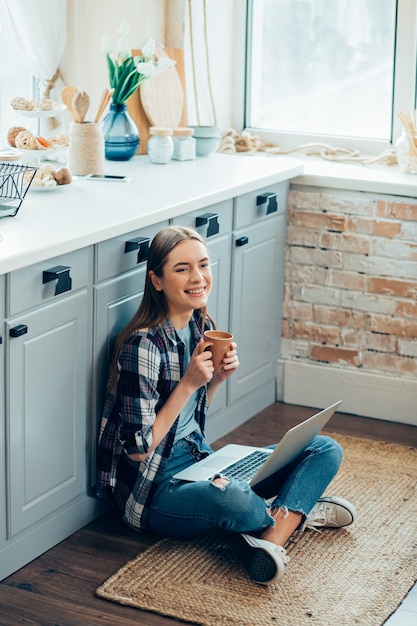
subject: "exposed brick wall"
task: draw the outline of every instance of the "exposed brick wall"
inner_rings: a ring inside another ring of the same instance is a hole
[[[281,358],[336,366],[401,377],[415,378],[417,374],[417,199],[344,191],[292,186],[290,191],[286,251],[286,265]]]

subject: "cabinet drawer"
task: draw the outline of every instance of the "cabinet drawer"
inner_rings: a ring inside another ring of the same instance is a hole
[[[233,198],[198,210],[189,212],[173,219],[173,224],[194,228],[206,239],[219,235],[225,234],[232,231],[233,213]]]
[[[0,324],[3,324],[3,322],[5,315],[5,277],[4,275],[0,275]]]
[[[92,269],[92,248],[86,248],[34,264],[26,268],[12,272],[8,276],[8,315],[13,315],[21,311],[32,308],[46,302],[55,300],[64,297],[88,285],[90,273]]]
[[[146,262],[149,245],[151,241],[158,231],[169,224],[167,220],[147,227],[125,234],[100,243],[96,247],[96,263],[95,282],[99,282],[118,275],[135,268],[141,263]]]
[[[274,185],[265,187],[249,193],[240,196],[235,199],[235,219],[234,228],[237,229],[250,224],[254,223],[260,219],[266,219],[272,216],[285,213],[287,209],[289,182],[285,181]]]

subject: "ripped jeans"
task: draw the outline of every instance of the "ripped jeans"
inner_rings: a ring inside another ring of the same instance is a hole
[[[233,479],[224,487],[215,484],[211,481],[185,482],[171,478],[175,473],[197,461],[213,451],[197,430],[185,438],[175,442],[161,478],[153,496],[147,522],[148,530],[157,534],[174,537],[189,537],[201,535],[216,528],[234,532],[259,533],[275,523],[269,511],[271,507],[285,507],[289,510],[301,513],[304,520],[337,472],[342,460],[343,454],[340,444],[326,436],[318,435],[296,460],[257,485],[253,488],[243,482]]]

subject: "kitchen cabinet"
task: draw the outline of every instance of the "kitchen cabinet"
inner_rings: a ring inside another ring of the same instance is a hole
[[[282,183],[174,217],[170,223],[194,228],[206,239],[209,248],[213,278],[213,288],[209,300],[208,310],[218,328],[232,332],[238,345],[240,366],[236,374],[221,387],[210,407],[207,418],[207,436],[211,441],[223,435],[275,400],[277,359],[279,344],[283,287],[284,253],[288,183]],[[99,244],[96,249],[96,283],[94,287],[94,380],[96,425],[99,423],[112,344],[117,334],[137,310],[143,293],[146,265],[146,249],[137,249],[131,244],[135,254],[125,255],[126,242],[137,242],[139,246],[147,243],[165,223],[159,223],[154,226]]]
[[[109,360],[115,336],[137,310],[144,289],[147,249],[157,230],[170,223],[189,225],[200,231],[207,240],[213,267],[214,285],[208,308],[219,329],[232,331],[239,345],[241,368],[219,391],[208,413],[207,436],[211,441],[236,427],[275,399],[276,364],[278,359],[281,279],[283,268],[281,247],[285,226],[286,191],[289,178],[303,172],[300,163],[284,158],[276,162],[268,158],[214,155],[207,159],[171,163],[163,168],[150,164],[146,157],[135,157],[130,163],[112,164],[112,173],[129,175],[130,181],[124,185],[80,180],[61,194],[28,194],[18,218],[2,221],[0,295],[0,373],[4,381],[0,395],[0,580],[13,572],[93,520],[110,505],[93,496],[96,437],[105,388]],[[277,206],[270,194],[279,195]]]
[[[206,434],[210,441],[219,438],[276,400],[277,355],[279,351],[283,293],[286,215],[289,183],[283,182],[239,196],[234,199],[234,214],[232,238],[231,279],[228,328],[233,334],[238,347],[240,366],[235,374],[227,381],[226,388],[227,397],[225,408],[210,407]]]
[[[101,413],[106,391],[106,383],[113,345],[116,336],[135,314],[142,298],[146,275],[146,264],[150,242],[160,229],[168,225],[168,220],[153,225],[101,243],[96,246],[95,259],[93,361],[93,411],[94,419],[93,430],[94,434],[91,458],[91,471],[94,483],[95,467],[95,443],[101,418]]]
[[[6,508],[4,504],[6,501],[6,442],[5,416],[5,389],[3,384],[0,390],[0,555],[6,541]],[[5,276],[0,274],[0,366],[0,379],[5,381],[4,358],[5,319],[5,300],[4,296],[5,290]]]
[[[279,354],[281,329],[284,276],[286,214],[288,186],[284,183],[236,198],[236,217],[234,234],[233,283],[231,302],[231,315],[234,325],[234,332],[239,343],[242,362],[236,376],[231,379],[230,402],[238,400],[245,394],[251,393],[267,384],[270,390],[268,395],[272,402],[275,398],[275,385],[268,384],[276,380],[276,360],[273,356]]]
[[[87,450],[91,450],[91,430],[88,418],[90,404],[88,382],[91,370],[91,318],[92,248],[86,248],[70,254],[48,260],[9,274],[7,278],[7,305],[5,327],[6,361],[6,429],[5,456],[7,460],[6,473],[6,536],[0,556],[0,573],[12,571],[50,547],[52,541],[56,542],[75,530],[97,504],[87,491]],[[87,498],[91,501],[90,506],[84,506]]]
[[[206,238],[210,253],[213,275],[213,290],[209,300],[208,309],[219,329],[232,332],[238,347],[240,366],[237,372],[221,387],[208,412],[206,430],[207,437],[212,441],[224,435],[276,399],[276,374],[282,312],[287,197],[289,184],[285,182],[239,196],[232,202],[224,202],[174,218],[173,222],[195,228]]]

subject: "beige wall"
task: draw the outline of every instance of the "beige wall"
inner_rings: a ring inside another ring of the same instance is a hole
[[[101,93],[108,84],[106,60],[101,50],[102,36],[107,35],[114,50],[115,48],[119,26],[124,19],[128,19],[130,32],[129,41],[132,48],[140,48],[151,35],[158,41],[165,42],[165,0],[116,0],[68,0],[68,37],[67,48],[62,67],[62,71],[66,84],[74,84],[78,89],[87,91],[91,99],[90,116],[96,110]]]
[[[212,106],[208,79],[209,74],[218,122],[222,127],[230,127],[234,110],[242,108],[233,106],[235,87],[234,80],[238,73],[233,66],[235,46],[234,35],[236,0],[209,0],[206,4],[207,11],[205,24],[202,0],[192,0],[193,35],[194,45],[195,74],[191,65],[189,3],[185,0],[68,0],[68,38],[67,47],[61,69],[66,83],[88,92],[91,100],[89,116],[93,117],[102,91],[108,84],[106,62],[101,50],[102,37],[105,33],[115,48],[118,29],[122,20],[127,19],[130,27],[129,42],[132,48],[140,48],[150,36],[167,47],[184,48],[188,119],[189,124],[197,123],[197,112],[195,103],[194,74],[196,78],[198,96],[198,110],[201,124],[213,124]],[[205,42],[205,33],[208,41],[209,60],[207,65]],[[242,65],[245,58],[242,53]]]

